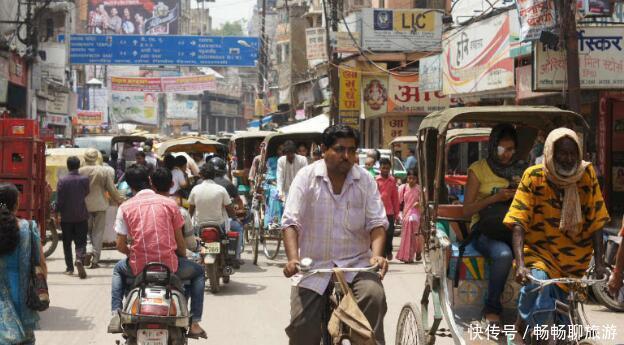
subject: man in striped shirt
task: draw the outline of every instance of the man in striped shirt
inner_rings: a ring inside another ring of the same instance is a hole
[[[359,131],[344,125],[335,125],[325,130],[323,137],[324,158],[300,170],[294,179],[288,195],[282,220],[285,247],[289,262],[284,269],[284,275],[289,278],[297,273],[300,258],[311,258],[314,262],[311,269],[342,267],[361,268],[376,264],[381,268],[381,274],[366,272],[344,274],[351,286],[359,305],[374,331],[377,345],[385,344],[383,322],[387,307],[385,295],[381,280],[389,267],[383,252],[388,224],[384,207],[374,179],[367,171],[355,164],[359,142]],[[319,344],[321,337],[320,325],[326,299],[325,298],[332,274],[318,274],[304,279],[291,289],[291,322],[286,331],[292,345]]]

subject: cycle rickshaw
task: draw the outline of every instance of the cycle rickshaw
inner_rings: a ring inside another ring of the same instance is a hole
[[[259,154],[259,149],[260,145],[268,135],[274,134],[276,132],[264,131],[247,131],[234,134],[230,139],[229,145],[230,147],[230,155],[236,159],[236,166],[232,167],[231,176],[237,180],[238,192],[242,195],[248,196],[251,189],[251,184],[249,180],[249,173],[255,156]]]
[[[251,208],[253,217],[253,228],[251,236],[251,240],[253,255],[253,263],[257,265],[260,243],[264,254],[268,259],[272,260],[276,258],[279,252],[282,240],[281,223],[281,210],[283,206],[277,197],[276,184],[276,174],[277,160],[280,156],[279,149],[286,141],[291,140],[298,145],[304,144],[309,147],[313,144],[320,145],[322,132],[281,133],[277,132],[266,137],[263,142],[261,153],[261,161],[257,169],[254,185],[252,204]]]
[[[465,107],[448,109],[430,114],[422,121],[416,137],[418,159],[419,182],[423,188],[422,200],[425,207],[422,215],[421,232],[424,237],[424,262],[426,275],[425,286],[419,307],[416,303],[406,303],[402,309],[397,326],[396,345],[434,344],[437,336],[452,337],[455,344],[462,345],[468,344],[476,321],[480,320],[480,313],[488,280],[482,283],[487,271],[487,261],[476,251],[470,254],[467,247],[463,257],[458,252],[462,242],[470,237],[467,228],[470,221],[462,216],[462,205],[448,205],[447,167],[448,138],[452,134],[451,128],[469,124],[492,126],[504,122],[516,125],[521,140],[516,151],[527,158],[539,130],[549,131],[562,126],[585,130],[589,127],[583,117],[573,112],[545,106],[498,106],[494,107]],[[571,287],[568,299],[557,306],[557,311],[568,316],[573,324],[587,324],[579,311],[579,292],[584,291],[585,287],[600,281],[591,279],[564,278],[559,280],[534,281],[540,288],[553,283],[567,284]],[[509,278],[502,299],[504,308],[503,322],[513,324],[517,307],[517,297],[520,286]],[[591,344],[591,339],[583,339],[578,344]],[[448,329],[440,328],[442,321],[446,323]],[[430,304],[434,307],[431,314]]]

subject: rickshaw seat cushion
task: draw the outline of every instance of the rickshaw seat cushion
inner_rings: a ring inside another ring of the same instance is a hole
[[[454,279],[457,271],[459,268],[459,280],[488,280],[490,277],[490,259],[485,258],[476,248],[472,242],[468,243],[465,247],[463,254],[459,263],[458,262],[458,257],[460,254],[460,249],[461,243],[457,242],[451,243],[451,249],[447,278]]]

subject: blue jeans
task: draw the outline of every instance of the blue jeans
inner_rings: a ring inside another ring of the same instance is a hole
[[[490,269],[490,278],[488,284],[488,295],[485,304],[484,313],[490,313],[501,314],[503,309],[501,302],[501,296],[505,287],[506,281],[512,265],[513,257],[513,252],[509,245],[504,242],[494,240],[480,233],[475,242],[475,246],[478,251],[487,258],[491,258]]]
[[[230,220],[230,228],[231,230],[239,233],[237,246],[236,249],[236,256],[235,254],[236,259],[240,259],[242,250],[243,248],[243,233],[244,231],[243,224],[236,219],[232,218]]]
[[[185,257],[178,257],[178,270],[175,274],[182,280],[191,280],[191,286],[190,292],[191,300],[191,314],[192,322],[200,322],[202,317],[203,311],[204,291],[205,287],[204,270],[203,266],[189,260]],[[123,308],[123,297],[130,287],[125,282],[129,279],[133,279],[134,277],[126,259],[121,259],[115,266],[113,270],[111,297],[111,310],[114,311]]]
[[[566,325],[570,324],[569,318],[555,312],[556,303],[557,299],[567,304],[567,297],[563,290],[556,285],[552,284],[534,292],[530,292],[537,287],[537,284],[531,282],[521,288],[518,303],[518,314],[529,329],[533,329],[535,325],[545,326],[544,325],[550,326],[554,324],[561,325]],[[542,280],[550,278],[546,272],[538,269],[531,269],[530,271],[532,276]]]

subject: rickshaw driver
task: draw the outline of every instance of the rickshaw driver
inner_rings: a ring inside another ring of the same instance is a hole
[[[283,203],[286,200],[291,184],[298,172],[308,164],[306,157],[296,154],[297,148],[294,142],[289,140],[284,143],[283,150],[284,155],[278,159],[277,168],[277,186],[280,199]]]
[[[350,267],[361,268],[376,264],[381,268],[380,273],[345,273],[347,280],[351,285],[359,305],[374,331],[377,344],[385,344],[383,320],[387,310],[386,298],[381,281],[389,266],[384,254],[386,233],[388,225],[384,207],[375,181],[367,171],[355,164],[359,142],[359,131],[344,125],[335,125],[326,129],[322,136],[324,158],[302,169],[294,179],[286,203],[282,223],[284,242],[288,261],[283,274],[289,278],[297,273],[300,258],[309,256],[314,262],[311,269],[339,267]],[[325,294],[331,279],[331,274],[319,274],[307,278],[291,288],[291,321],[286,330],[291,345],[316,345],[320,343],[322,314],[326,301]]]
[[[580,278],[585,274],[592,256],[592,248],[596,259],[596,280],[607,273],[604,266],[601,229],[610,220],[594,170],[590,163],[581,160],[581,145],[575,132],[566,128],[560,128],[551,132],[546,140],[544,152],[544,163],[528,168],[525,172],[508,213],[505,218],[504,223],[513,230],[513,248],[516,261],[516,280],[526,284],[528,273],[538,279],[560,278],[565,276]],[[566,301],[566,294],[558,285],[550,285],[540,290],[531,292],[537,285],[529,283],[521,289],[518,304],[518,333],[524,334],[525,326],[531,330],[537,325],[569,324],[569,320],[556,319],[555,311],[555,300]]]

